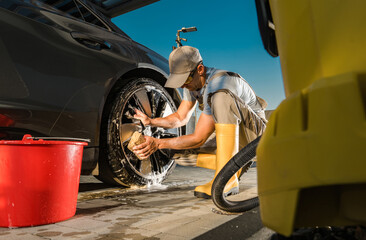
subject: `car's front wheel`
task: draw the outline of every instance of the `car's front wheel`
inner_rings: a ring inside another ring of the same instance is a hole
[[[158,150],[154,153],[146,160],[139,160],[127,147],[129,141],[131,136],[134,131],[142,131],[144,135],[159,138],[177,137],[181,135],[181,128],[167,130],[162,128],[146,126],[144,127],[140,121],[132,117],[135,113],[134,109],[138,109],[147,115],[152,118],[164,117],[176,111],[177,108],[172,98],[164,88],[154,80],[147,78],[138,78],[132,80],[119,91],[113,101],[104,125],[104,131],[101,133],[106,135],[102,144],[102,154],[106,154],[101,159],[104,170],[100,174],[99,179],[111,183],[115,183],[126,186],[137,185],[144,185],[155,182],[160,182],[166,178],[171,172],[175,166],[171,150]]]

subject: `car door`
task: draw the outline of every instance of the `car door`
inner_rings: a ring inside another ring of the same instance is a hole
[[[131,47],[131,41],[128,37],[115,33],[95,14],[84,4],[75,0],[55,1],[50,0],[34,1],[10,1],[0,1],[0,24],[0,71],[6,74],[1,78],[0,99],[0,111],[13,120],[16,129],[31,129],[37,134],[56,135],[54,134],[83,137],[90,137],[90,129],[95,131],[99,107],[105,93],[106,83],[113,80],[119,74],[135,67],[136,63],[133,51]],[[78,117],[82,116],[81,122]]]

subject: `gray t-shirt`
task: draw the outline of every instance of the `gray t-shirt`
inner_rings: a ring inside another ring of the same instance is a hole
[[[206,82],[204,86],[200,90],[196,91],[190,91],[184,87],[183,95],[183,99],[189,101],[195,102],[196,100],[199,102],[201,110],[208,115],[212,115],[211,108],[207,103],[208,95],[221,89],[227,89],[229,90],[241,99],[256,113],[263,112],[263,110],[260,104],[257,100],[256,96],[254,92],[247,82],[241,78],[233,76],[223,75],[211,79],[214,75],[218,73],[224,71],[213,68],[207,68],[206,75]]]

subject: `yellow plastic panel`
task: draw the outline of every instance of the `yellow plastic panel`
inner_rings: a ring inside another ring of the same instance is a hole
[[[264,225],[272,229],[280,229],[282,234],[290,235],[294,226],[295,216],[298,198],[298,190],[291,190],[289,191],[284,191],[276,193],[262,194],[260,198],[260,209],[262,221]]]
[[[276,35],[284,82],[286,96],[303,89],[311,84],[318,79],[325,78],[349,72],[365,72],[366,52],[365,44],[366,34],[366,29],[364,25],[366,21],[366,1],[362,0],[343,1],[329,0],[303,0],[299,1],[289,0],[270,0],[270,4],[274,23],[276,30]]]
[[[366,183],[366,158],[364,153],[366,148],[366,87],[366,74],[348,73],[319,80],[300,92],[296,92],[283,101],[270,118],[267,128],[257,149],[258,189],[261,204],[262,220],[265,225],[284,235],[289,235],[294,227],[325,225],[341,225],[358,224],[366,221],[366,215],[356,214],[366,208],[366,202],[356,207],[351,200],[352,193],[345,193],[344,185],[352,186]],[[298,202],[294,203],[295,196],[289,197],[289,192],[298,192]],[[352,192],[362,192],[366,191],[365,187],[357,188]],[[320,198],[315,198],[321,187],[325,187],[319,193],[325,194]],[[329,199],[327,207],[321,203],[321,199]],[[302,205],[294,208],[294,204]],[[283,218],[290,219],[284,222]],[[328,185],[333,190],[327,189]],[[334,189],[334,186],[341,186]]]

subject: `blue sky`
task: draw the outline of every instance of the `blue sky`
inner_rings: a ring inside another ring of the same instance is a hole
[[[273,58],[266,52],[262,44],[258,27],[254,0],[232,0],[228,1],[216,0],[161,0],[157,2],[115,18],[113,22],[136,41],[150,48],[163,56],[168,58],[175,40],[177,30],[183,27],[197,26],[198,32],[182,33],[181,37],[189,39],[184,45],[189,45],[199,49],[206,66],[222,69],[239,73],[250,83],[257,95],[265,99],[269,105],[267,109],[275,109],[285,97],[283,87],[279,58]]]

